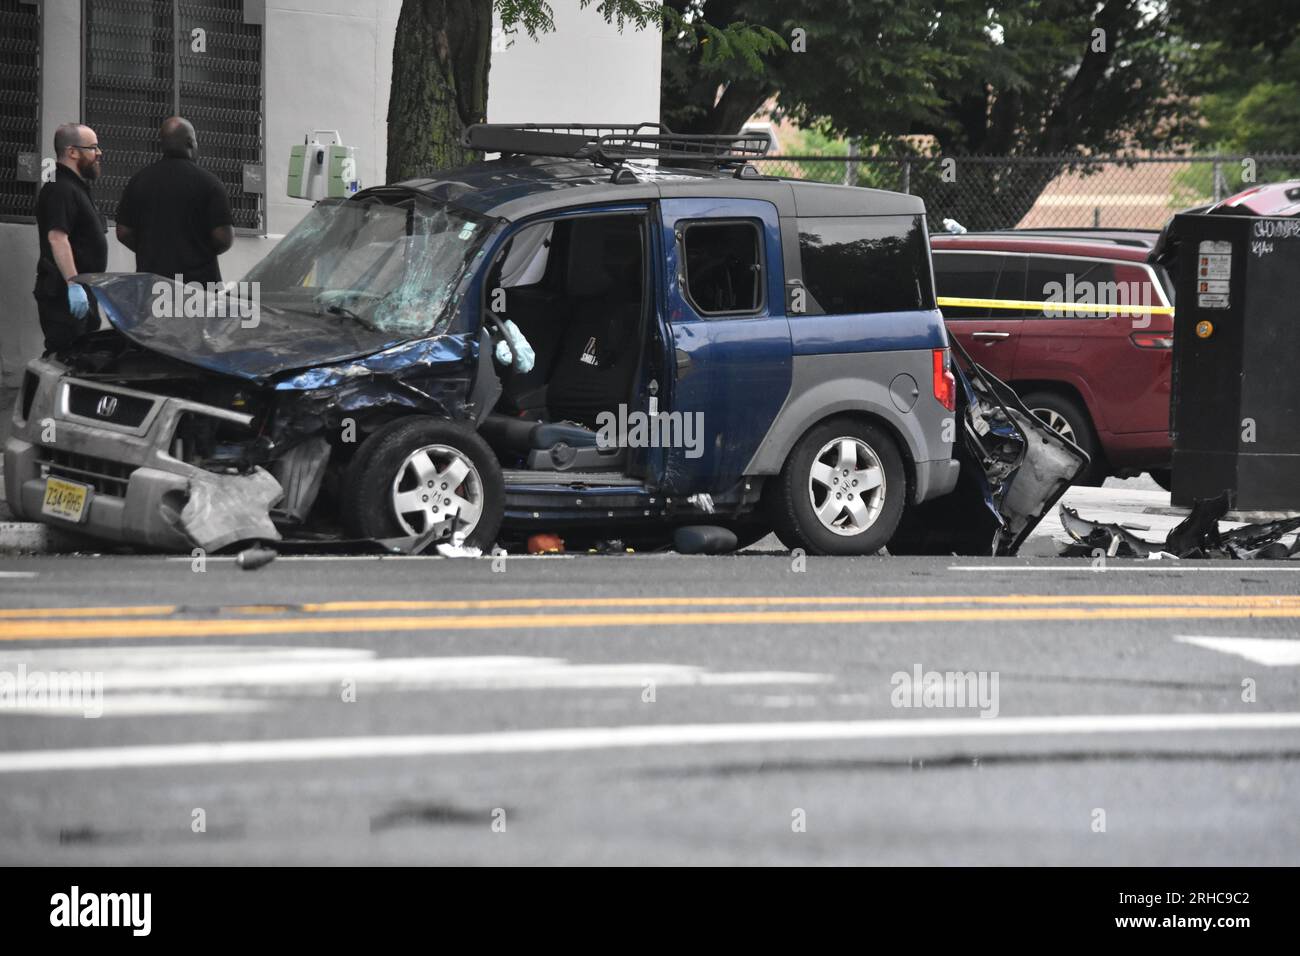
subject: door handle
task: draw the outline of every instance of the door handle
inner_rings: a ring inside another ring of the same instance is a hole
[[[1000,340],[1009,338],[1012,333],[1006,332],[981,331],[972,333],[972,338]]]
[[[691,354],[681,349],[675,349],[675,359],[676,369],[679,376],[687,372],[691,368],[692,362]]]

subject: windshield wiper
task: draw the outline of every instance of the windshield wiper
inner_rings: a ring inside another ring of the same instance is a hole
[[[336,304],[332,304],[324,307],[324,311],[329,313],[350,319],[368,329],[378,331],[378,327],[368,322],[364,318],[347,307]]]

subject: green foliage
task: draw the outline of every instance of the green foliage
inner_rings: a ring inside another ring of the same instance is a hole
[[[1181,0],[1173,5],[1173,23],[1186,47],[1181,63],[1189,91],[1198,96],[1203,122],[1196,139],[1204,147],[1232,153],[1300,153],[1300,19],[1293,3],[1286,0],[1236,0],[1229,15],[1220,4],[1201,0]]]
[[[1222,149],[1252,153],[1300,153],[1300,41],[1298,41],[1276,65],[1276,69],[1269,70],[1257,65],[1250,69],[1246,81],[1205,96],[1203,106],[1206,122],[1201,135],[1202,140],[1218,144]]]
[[[762,70],[740,72],[713,67],[694,49],[665,34],[663,66],[663,113],[670,126],[702,132],[731,131],[771,99],[778,115],[837,137],[851,136],[865,143],[881,143],[916,134],[932,136],[945,154],[1112,151],[1131,146],[1165,146],[1179,137],[1188,111],[1170,61],[1173,44],[1165,5],[1141,0],[854,0],[668,0],[667,6],[691,21],[720,25],[739,20],[771,28],[785,43],[762,55]],[[793,49],[796,35],[806,44],[806,53]]]
[[[762,55],[782,45],[783,39],[768,28],[737,21],[717,25],[684,15],[678,10],[653,0],[578,0],[581,9],[594,5],[606,23],[614,24],[621,31],[629,27],[640,30],[652,27],[662,28],[666,37],[700,51],[702,62],[722,67],[737,66],[750,71],[762,70]],[[544,0],[493,0],[506,32],[520,27],[532,38],[555,29],[552,6]]]

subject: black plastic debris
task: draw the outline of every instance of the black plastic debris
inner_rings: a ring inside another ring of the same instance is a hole
[[[1059,510],[1061,523],[1075,543],[1067,546],[1062,555],[1067,556],[1094,557],[1099,552],[1108,557],[1145,558],[1154,550],[1160,550],[1159,546],[1146,542],[1118,524],[1089,521],[1080,517],[1074,509],[1062,504]]]
[[[734,532],[724,527],[709,525],[692,525],[677,528],[674,533],[674,547],[680,554],[698,554],[715,555],[731,553],[738,549],[738,538]]]
[[[1181,557],[1203,557],[1218,556],[1224,547],[1218,529],[1218,523],[1227,513],[1230,507],[1230,497],[1226,492],[1214,498],[1195,500],[1188,516],[1168,534],[1166,545],[1166,550]]]
[[[1197,499],[1187,517],[1169,532],[1164,542],[1152,542],[1141,538],[1119,524],[1088,521],[1063,503],[1059,509],[1062,526],[1073,541],[1062,550],[1062,556],[1092,557],[1100,553],[1108,557],[1141,558],[1163,555],[1184,559],[1278,560],[1300,555],[1300,537],[1289,547],[1278,539],[1300,529],[1300,517],[1244,525],[1227,531],[1220,531],[1219,522],[1231,509],[1231,495],[1227,492],[1213,498]]]

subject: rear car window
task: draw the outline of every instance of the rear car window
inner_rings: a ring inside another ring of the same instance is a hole
[[[762,305],[763,276],[760,233],[757,224],[746,221],[692,223],[686,227],[683,240],[685,267],[685,288],[690,301],[701,315],[715,315],[756,312]]]
[[[1003,256],[995,254],[947,253],[936,252],[933,257],[936,290],[939,297],[977,299],[994,299]],[[945,319],[983,319],[989,316],[990,311],[988,307],[942,305],[942,311]]]
[[[1028,257],[1027,264],[1026,298],[1035,301],[1111,304],[1128,301],[1128,290],[1119,288],[1114,264],[1107,261],[1041,257]],[[1056,312],[1038,310],[1025,313],[1026,317],[1069,319],[1096,319],[1106,317],[1100,313],[1068,310],[1060,310]]]
[[[934,257],[935,279],[937,295],[947,298],[979,298],[999,300],[1025,300],[1025,257],[995,253],[971,253],[935,252]],[[1023,318],[1027,313],[1021,308],[943,305],[941,309],[946,320],[1001,320]]]
[[[807,313],[830,315],[901,311],[935,308],[923,221],[920,216],[800,217],[797,223]]]

